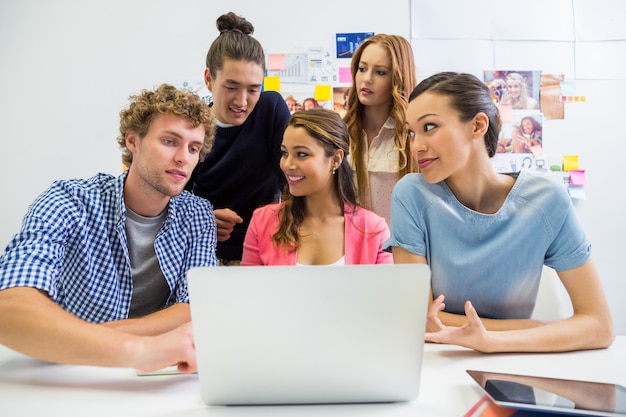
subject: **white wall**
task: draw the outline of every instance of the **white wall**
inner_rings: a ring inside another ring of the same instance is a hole
[[[394,32],[409,38],[409,12],[383,22],[375,12],[381,5],[373,0],[360,1],[358,9],[348,2],[325,0],[308,3],[290,1],[140,0],[0,0],[0,113],[3,171],[0,181],[4,204],[0,205],[0,247],[4,247],[17,230],[28,204],[55,179],[90,176],[99,171],[117,173],[121,168],[120,156],[115,140],[119,123],[119,111],[126,106],[129,95],[165,82],[177,84],[185,80],[202,80],[206,51],[217,34],[215,20],[223,13],[233,11],[249,19],[255,26],[255,35],[269,52],[293,52],[296,47],[320,46],[334,48],[334,31],[361,31]],[[408,10],[408,0],[390,0],[385,3],[391,10]]]
[[[214,21],[221,14],[231,10],[248,18],[256,27],[255,35],[269,52],[294,52],[299,48],[313,46],[334,49],[334,33],[368,31],[394,33],[411,39],[410,0],[371,0],[351,1],[319,0],[315,2],[240,0],[170,0],[0,0],[0,125],[2,172],[0,183],[3,198],[0,208],[0,248],[4,247],[17,230],[28,204],[56,178],[88,177],[99,171],[118,174],[121,164],[116,142],[119,112],[126,104],[129,95],[164,82],[178,84],[183,80],[201,80],[206,50],[217,34]],[[622,214],[625,201],[620,189],[619,172],[626,145],[621,122],[620,102],[626,94],[626,81],[585,81],[576,84],[589,100],[585,105],[567,107],[566,119],[545,126],[545,136],[555,137],[550,151],[580,155],[580,166],[588,170],[587,200],[577,204],[578,212],[594,248],[594,257],[602,276],[619,334],[626,335],[626,303],[621,302],[626,286],[621,277],[626,268],[626,257],[622,252],[626,223]],[[416,56],[418,62],[428,60],[428,56]]]
[[[592,243],[593,257],[600,273],[613,315],[616,332],[621,335],[626,335],[626,304],[623,299],[626,292],[626,281],[623,277],[626,270],[625,240],[626,236],[626,219],[624,215],[626,200],[621,182],[621,169],[624,165],[623,159],[626,154],[626,139],[621,118],[625,116],[620,102],[626,93],[626,80],[577,81],[577,87],[587,94],[587,102],[584,106],[569,105],[566,109],[566,119],[549,124],[550,129],[543,133],[558,138],[558,147],[566,154],[579,155],[580,167],[586,170],[587,182],[585,189],[588,199],[578,201],[576,205],[580,219],[589,239]]]

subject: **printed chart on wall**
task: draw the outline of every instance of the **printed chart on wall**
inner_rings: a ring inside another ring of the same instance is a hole
[[[351,64],[351,57],[364,40],[374,35],[374,32],[361,32],[357,33],[337,33],[335,36],[336,52],[322,47],[308,47],[305,51],[286,53],[272,52],[268,54],[268,68],[264,85],[265,89],[279,92],[283,97],[291,112],[306,110],[320,107],[336,111],[343,116],[347,105],[348,90],[352,83]]]

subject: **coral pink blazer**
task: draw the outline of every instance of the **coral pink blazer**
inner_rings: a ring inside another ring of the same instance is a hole
[[[368,210],[358,207],[353,213],[347,204],[344,208],[345,226],[345,264],[389,264],[394,262],[391,253],[382,251],[383,242],[388,238],[390,234],[387,224],[383,218]],[[255,210],[246,234],[241,265],[296,265],[297,251],[286,252],[282,247],[273,247],[272,238],[278,227],[280,211],[283,203],[278,203],[264,206]]]

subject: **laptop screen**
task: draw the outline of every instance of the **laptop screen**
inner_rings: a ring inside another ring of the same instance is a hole
[[[189,272],[190,303],[198,361],[198,369],[203,399],[209,404],[271,404],[406,401],[416,398],[418,394],[430,280],[430,271],[427,265],[354,265],[313,267],[281,266],[196,268]]]

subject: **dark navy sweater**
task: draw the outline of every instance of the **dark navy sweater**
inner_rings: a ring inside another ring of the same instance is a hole
[[[212,203],[215,209],[230,208],[243,218],[243,223],[236,225],[229,240],[217,243],[217,257],[230,260],[241,260],[244,237],[253,212],[257,207],[273,202],[285,183],[284,176],[279,166],[280,150],[283,133],[290,115],[284,99],[277,92],[263,92],[252,112],[242,125],[224,128],[218,127],[216,132],[215,141],[212,149],[203,162],[198,165],[188,187],[192,189],[194,194],[207,199]]]

